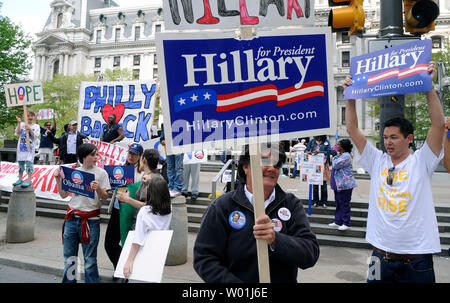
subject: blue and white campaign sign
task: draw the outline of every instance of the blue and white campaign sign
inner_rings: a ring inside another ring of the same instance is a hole
[[[90,186],[91,182],[95,180],[95,175],[91,173],[86,172],[70,168],[71,167],[61,166],[62,170],[63,170],[62,189],[69,192],[87,197],[93,199],[95,198],[95,193],[94,189]]]
[[[109,179],[110,184],[112,189],[134,183],[134,174],[135,170],[134,166],[130,165],[122,166],[109,165],[105,165],[104,168],[107,173],[108,173]]]
[[[410,42],[382,50],[355,57],[351,59],[350,72],[354,83],[346,89],[344,95],[345,99],[354,99],[376,97],[395,95],[427,91],[431,90],[431,76],[427,71],[429,62],[431,61],[431,40],[414,40],[416,41]]]
[[[232,145],[238,151],[242,144],[273,142],[291,138],[335,133],[336,108],[333,85],[331,34],[329,28],[311,28],[270,31],[266,31],[250,40],[238,40],[233,32],[175,33],[157,33],[157,51],[160,73],[162,105],[167,149],[168,154],[205,149],[226,149]]]
[[[183,164],[202,164],[207,163],[208,159],[207,158],[207,151],[203,150],[196,150],[198,151],[188,152],[184,153]]]

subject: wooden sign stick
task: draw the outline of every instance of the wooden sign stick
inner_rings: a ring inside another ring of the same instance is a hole
[[[263,180],[261,162],[261,153],[259,144],[255,143],[250,145],[250,164],[251,168],[254,212],[255,222],[258,217],[265,214]],[[268,243],[264,240],[256,240],[257,248],[258,266],[260,283],[270,283],[270,273],[268,249]],[[252,29],[250,26],[245,28],[240,28],[241,40],[248,40],[252,38]]]
[[[27,131],[25,131],[25,135],[26,139],[27,150],[30,151],[30,147],[29,132]],[[23,105],[24,117],[24,121],[25,125],[28,125],[27,114],[27,112],[26,105]]]

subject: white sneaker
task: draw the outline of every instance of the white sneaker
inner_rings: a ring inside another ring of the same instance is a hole
[[[181,192],[179,192],[175,190],[172,190],[168,193],[170,193],[170,197],[173,198],[174,198],[181,195]]]
[[[342,227],[334,222],[329,224],[328,225],[328,226],[333,228],[337,228]]]
[[[343,225],[338,228],[338,229],[342,231],[344,231],[350,229],[350,227],[345,225]]]

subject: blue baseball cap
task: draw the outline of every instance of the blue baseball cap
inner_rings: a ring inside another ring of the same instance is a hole
[[[130,145],[128,152],[130,152],[138,155],[142,155],[144,150],[142,146],[140,144],[134,143]]]

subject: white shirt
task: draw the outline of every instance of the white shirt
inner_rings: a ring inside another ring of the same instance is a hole
[[[272,193],[268,199],[266,201],[265,199],[264,205],[266,209],[268,205],[275,200],[275,188],[274,188]],[[246,185],[244,187],[244,191],[247,198],[254,207],[253,197],[253,194],[249,192]]]
[[[393,183],[390,187],[386,182],[389,168],[394,167],[390,156],[375,148],[371,143],[367,142],[363,153],[356,158],[361,165],[367,170],[371,177],[371,182],[366,237],[366,241],[376,247],[385,251],[401,254],[428,254],[441,252],[439,233],[431,189],[431,177],[439,162],[443,157],[443,149],[437,158],[426,143],[417,151],[395,166]]]
[[[76,148],[77,132],[72,133],[70,132],[68,133],[67,144],[67,154],[76,154]]]
[[[168,230],[169,228],[172,216],[172,211],[170,214],[161,216],[162,215],[156,215],[151,212],[152,207],[150,205],[142,206],[139,211],[137,216],[134,236],[133,243],[143,246],[145,243],[146,236],[149,231],[154,230]]]
[[[31,130],[35,138],[29,140],[30,144],[30,148],[29,151],[26,145],[25,127],[25,123],[21,121],[20,126],[20,132],[15,134],[19,137],[17,148],[17,161],[27,161],[34,162],[35,152],[38,145],[37,139],[40,134],[40,127],[38,124],[34,124],[30,125]]]
[[[95,190],[95,200],[81,195],[73,194],[72,198],[69,203],[70,208],[78,210],[85,212],[89,212],[98,209],[100,209],[102,204],[97,192]],[[86,169],[82,167],[78,168],[78,170],[87,172],[95,174],[95,180],[98,181],[101,188],[106,191],[110,189],[109,178],[107,172],[103,169],[95,166],[90,169]]]

